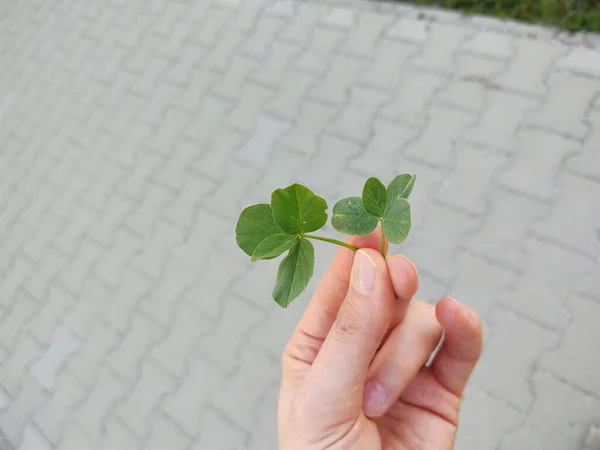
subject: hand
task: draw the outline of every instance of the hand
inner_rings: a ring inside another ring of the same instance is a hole
[[[386,259],[376,250],[381,243],[378,229],[368,237],[351,237],[349,243],[362,249],[354,254],[346,249],[340,249],[318,286],[314,296],[286,347],[283,358],[283,373],[278,412],[280,450],[358,449],[363,450],[447,450],[453,448],[462,393],[466,383],[480,355],[482,346],[482,332],[479,320],[472,310],[450,298],[444,298],[435,305],[410,301],[417,290],[417,273],[411,262],[400,256],[390,256]],[[444,340],[432,363],[426,364],[443,336]]]

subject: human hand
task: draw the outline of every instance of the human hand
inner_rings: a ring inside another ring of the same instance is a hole
[[[385,260],[378,251],[381,237],[378,230],[366,237],[352,237],[348,242],[362,249],[355,253],[341,248],[320,282],[314,295],[286,348],[283,357],[283,373],[278,412],[280,450],[358,449],[363,450],[450,450],[454,444],[463,389],[480,355],[482,347],[482,328],[474,311],[450,298],[444,298],[435,305],[410,301],[417,290],[417,273],[411,262],[400,256],[389,256]],[[430,365],[425,365],[443,336],[445,340]]]

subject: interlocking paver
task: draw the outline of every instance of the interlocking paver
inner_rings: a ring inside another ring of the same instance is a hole
[[[587,132],[587,127],[585,123],[585,114],[591,102],[591,98],[598,92],[598,81],[578,77],[573,75],[558,72],[549,77],[548,83],[550,88],[547,99],[542,108],[529,118],[528,123],[578,138],[583,138]]]
[[[167,373],[165,369],[151,359],[142,365],[141,370],[141,377],[131,392],[124,401],[124,402],[115,408],[116,413],[128,426],[133,431],[140,437],[147,436],[149,432],[149,416],[154,408],[159,399],[169,392],[174,386],[173,378]]]
[[[189,435],[195,435],[205,429],[207,425],[203,416],[209,401],[219,387],[224,383],[223,372],[212,363],[200,355],[194,354],[189,359],[189,371],[178,390],[167,397],[162,407],[166,413],[176,421]]]
[[[317,242],[315,275],[306,292],[284,312],[271,300],[276,264],[247,262],[232,238],[239,210],[250,203],[266,202],[274,189],[300,181],[333,204],[343,196],[359,194],[364,177],[377,176],[386,181],[401,171],[418,175],[412,199],[413,230],[405,245],[391,250],[412,257],[421,273],[417,298],[430,302],[451,294],[479,311],[484,323],[486,349],[465,397],[457,449],[595,449],[600,421],[600,393],[594,384],[600,364],[593,350],[600,310],[598,281],[600,196],[598,56],[579,39],[551,36],[545,29],[392,3],[383,5],[346,0],[329,3],[294,0],[222,0],[178,2],[35,2],[26,0],[0,5],[0,122],[0,436],[7,436],[12,447],[25,450],[204,449],[276,450],[276,415],[281,353],[336,248]]]
[[[573,297],[566,303],[571,318],[569,327],[566,331],[560,346],[555,350],[544,355],[540,361],[540,367],[553,373],[577,387],[593,393],[600,398],[600,389],[596,381],[599,375],[600,369],[598,353],[593,351],[591,346],[581,346],[581,342],[594,342],[599,334],[595,319],[600,309],[600,304],[594,301]],[[575,366],[579,367],[578,372],[571,369]]]
[[[525,319],[505,310],[497,310],[492,313],[491,318],[493,326],[482,356],[482,363],[475,371],[473,375],[473,383],[522,411],[526,411],[533,403],[534,399],[527,382],[534,369],[536,356],[556,346],[559,341],[559,335],[536,325]],[[517,354],[512,349],[516,345],[520,346]]]
[[[579,391],[544,372],[538,372],[531,378],[532,388],[532,393],[535,397],[532,407],[522,426],[515,431],[506,435],[501,439],[499,449],[504,450],[515,448],[536,448],[554,450],[558,450],[570,448],[578,448],[586,437],[585,434],[590,422],[597,422],[600,418],[600,403]],[[560,433],[552,432],[556,427],[560,427],[564,431]]]
[[[408,70],[406,77],[401,83],[401,87],[395,94],[394,100],[388,105],[381,109],[381,115],[387,119],[395,122],[397,121],[404,122],[411,125],[420,125],[426,118],[426,107],[428,102],[433,96],[436,91],[441,88],[446,81],[445,77],[439,74],[414,71]]]

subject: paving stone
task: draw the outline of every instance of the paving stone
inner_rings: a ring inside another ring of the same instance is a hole
[[[19,450],[52,450],[52,445],[48,440],[40,431],[38,428],[32,425],[28,425],[25,429],[22,442]]]
[[[447,107],[435,105],[429,108],[428,119],[425,129],[421,131],[420,136],[408,145],[404,153],[410,157],[433,165],[446,166],[450,164],[453,160],[454,146],[459,136],[468,126],[474,122],[475,117],[468,113],[452,109]]]
[[[514,152],[518,150],[518,142],[516,138],[516,133],[522,122],[526,116],[537,104],[534,100],[512,94],[499,91],[493,91],[488,93],[488,105],[483,115],[476,126],[465,135],[465,139],[478,145],[501,150],[507,152]]]
[[[244,88],[239,99],[238,104],[228,117],[227,124],[234,128],[243,132],[248,133],[255,129],[258,115],[263,108],[274,96],[273,91],[258,85],[253,85],[249,83]]]
[[[528,230],[535,220],[540,218],[548,209],[545,205],[512,191],[508,191],[496,188],[491,188],[486,198],[488,205],[487,213],[481,224],[480,228],[467,239],[466,244],[472,251],[511,267],[522,267],[523,251],[521,247]],[[513,220],[516,216],[519,220]]]
[[[250,79],[260,84],[264,84],[270,86],[278,86],[284,79],[283,74],[288,71],[289,66],[296,60],[301,49],[297,46],[288,42],[280,42],[276,40],[272,43],[270,54],[266,60],[253,72]]]
[[[4,364],[0,368],[0,383],[8,393],[14,396],[21,390],[23,378],[30,368],[41,355],[42,350],[37,342],[27,334],[23,335],[14,351]]]
[[[213,330],[212,324],[200,314],[199,309],[195,304],[185,302],[178,305],[174,320],[161,342],[152,349],[151,354],[158,363],[167,370],[179,378],[184,370],[186,356],[199,338],[203,338],[202,341],[206,340],[206,335]],[[218,340],[221,346],[223,345],[221,340]],[[223,354],[228,352],[224,351],[221,355],[228,356]],[[213,331],[210,336],[215,336]]]
[[[7,348],[11,349],[15,348],[21,335],[26,331],[26,325],[35,314],[37,307],[36,303],[29,295],[18,293],[15,298],[15,303],[10,312],[2,321],[2,328],[0,331],[0,340]]]
[[[194,450],[201,450],[217,443],[225,448],[235,450],[240,450],[243,448],[241,443],[246,439],[245,433],[241,431],[233,425],[223,419],[221,415],[212,410],[208,410],[205,415],[204,426],[201,432],[199,440],[192,448]]]
[[[106,426],[106,432],[99,440],[99,447],[103,450],[107,450],[121,448],[125,448],[134,450],[139,448],[139,440],[123,425],[116,419],[108,419]]]
[[[64,327],[57,327],[54,332],[49,347],[40,360],[31,367],[30,372],[37,380],[42,387],[48,390],[53,390],[56,374],[61,368],[71,353],[77,350],[80,346],[80,342],[73,338]],[[91,363],[88,367],[94,367]],[[89,350],[87,347],[83,349]]]
[[[518,276],[510,270],[499,267],[481,258],[466,252],[461,252],[456,259],[457,275],[450,288],[449,295],[470,306],[475,310],[483,321],[495,305],[500,292],[514,285]]]
[[[167,397],[163,405],[163,410],[191,435],[196,435],[206,429],[204,412],[210,399],[214,396],[214,392],[225,382],[223,377],[224,373],[212,363],[205,358],[198,354],[192,354],[189,360],[189,371],[178,390]]]
[[[387,95],[372,89],[361,88],[357,88],[353,90],[347,106],[343,109],[339,117],[331,125],[330,130],[334,133],[348,138],[355,141],[364,142],[371,134],[371,129],[370,125],[375,114],[379,108],[389,97]]]
[[[445,206],[431,205],[430,214],[425,221],[423,228],[413,233],[411,246],[405,247],[405,254],[419,267],[443,281],[450,281],[456,270],[455,261],[456,253],[460,244],[475,227],[476,223],[474,219]],[[439,223],[444,223],[444,233],[439,232]]]
[[[314,75],[297,71],[286,72],[283,75],[279,92],[273,101],[269,103],[265,106],[265,111],[270,114],[288,120],[294,120],[300,115],[300,104],[307,92],[315,83],[317,79]],[[259,121],[257,128],[260,129],[261,125]]]
[[[535,367],[534,363],[536,356],[557,346],[560,336],[506,310],[496,310],[492,316],[493,328],[488,339],[481,358],[481,364],[475,370],[473,374],[473,384],[502,399],[522,411],[528,411],[535,399],[529,389],[527,382]],[[520,348],[518,353],[511,350],[511,348]]]
[[[238,358],[241,345],[247,338],[248,334],[261,323],[264,317],[262,311],[252,305],[244,303],[234,296],[227,296],[219,301],[225,304],[221,319],[224,323],[211,333],[200,338],[199,343],[199,348],[204,350],[208,354],[217,346],[221,349],[219,353],[212,356],[215,360],[227,373],[234,368]],[[173,352],[172,346],[166,347],[171,349],[166,351]],[[190,326],[196,328],[198,325],[192,324]]]
[[[578,73],[584,74],[590,76],[600,76],[600,56],[597,51],[582,47],[572,48],[569,54],[559,60],[556,64],[557,68],[564,69]]]
[[[159,324],[166,326],[169,322],[171,317],[174,313],[173,307],[178,301],[185,290],[188,287],[193,283],[194,277],[193,271],[175,258],[169,258],[165,266],[165,275],[161,280],[143,300],[140,305],[140,308]]]
[[[507,159],[495,152],[481,148],[476,148],[463,144],[458,144],[456,150],[456,157],[454,170],[451,176],[446,179],[434,195],[435,199],[443,203],[454,206],[458,209],[477,215],[483,215],[486,211],[488,203],[487,193],[491,188],[490,181],[499,170],[507,164]]]
[[[583,138],[587,132],[587,127],[585,123],[585,114],[591,102],[591,98],[598,90],[597,81],[582,78],[567,74],[557,73],[550,77],[548,83],[550,88],[547,99],[542,108],[529,118],[528,123],[548,129],[552,131],[563,133],[576,138]]]
[[[49,401],[41,408],[36,411],[33,417],[33,421],[50,441],[55,444],[61,439],[69,414],[74,407],[85,399],[86,392],[79,382],[66,371],[62,371],[58,378],[53,390],[53,394]]]
[[[515,448],[542,448],[552,450],[558,450],[568,448],[578,448],[585,439],[585,434],[590,422],[600,420],[600,406],[598,402],[587,397],[579,391],[543,372],[536,372],[532,378],[532,393],[536,396],[532,408],[522,426],[515,431],[503,437],[499,449],[504,450]],[[554,433],[555,427],[561,427],[563,433]]]
[[[400,89],[390,104],[385,106],[381,109],[381,116],[394,122],[398,121],[403,122],[409,125],[419,125],[426,120],[426,116],[425,112],[427,104],[437,90],[441,88],[447,79],[440,75],[413,71],[409,71],[405,79],[401,82]]]
[[[145,448],[148,450],[161,450],[167,448],[186,448],[189,442],[189,438],[182,433],[179,429],[166,419],[161,417],[154,419],[151,426],[152,434]]]
[[[250,38],[241,49],[241,53],[250,55],[257,58],[263,58],[267,56],[270,51],[271,45],[286,23],[285,21],[278,18],[266,17],[262,17],[255,25],[255,31]]]
[[[343,103],[347,100],[350,90],[366,66],[364,61],[356,57],[341,55],[333,55],[329,61],[329,69],[324,78],[310,91],[309,98],[323,102],[327,104],[339,105]]]
[[[99,321],[91,323],[89,336],[85,343],[79,349],[66,365],[70,373],[71,373],[83,383],[88,384],[95,378],[96,373],[96,369],[105,359],[107,355],[119,342],[119,337],[111,327]]]
[[[416,137],[417,131],[404,125],[400,125],[384,120],[377,118],[372,122],[372,136],[366,144],[364,149],[355,158],[351,159],[348,165],[352,170],[363,175],[367,178],[375,174],[383,180],[390,180],[383,183],[390,182],[392,178],[397,175],[396,170],[398,167],[391,163],[396,161],[399,154],[408,142]],[[354,187],[356,190],[360,185]]]
[[[141,366],[141,377],[131,393],[127,397],[123,403],[116,407],[115,412],[128,426],[133,431],[139,436],[145,436],[150,432],[149,416],[159,400],[163,396],[173,388],[174,383],[172,377],[169,376],[164,369],[153,362],[148,361]]]
[[[253,410],[262,396],[267,384],[276,381],[279,377],[276,367],[263,352],[247,347],[241,353],[239,370],[221,387],[215,391],[212,401],[214,405],[235,423],[247,431],[251,431],[254,427],[255,417]],[[246,387],[251,384],[255,384],[258,388],[249,393]],[[245,361],[253,361],[252,364],[246,364]]]
[[[468,29],[458,27],[451,25],[432,23],[430,26],[428,39],[421,54],[416,58],[411,61],[412,66],[419,68],[442,73],[452,73],[454,67],[453,56],[453,52],[459,48],[463,40],[467,38],[471,33]]]
[[[525,130],[518,136],[519,146],[519,152],[513,155],[510,167],[501,174],[498,181],[502,185],[512,190],[518,190],[539,199],[548,201],[556,197],[558,190],[555,180],[563,161],[568,157],[576,154],[579,149],[579,145],[571,141],[550,134],[543,131],[533,130]],[[535,177],[529,174],[531,166],[536,166]]]
[[[593,258],[600,254],[600,241],[597,226],[600,215],[600,209],[597,203],[592,200],[600,188],[599,184],[586,179],[565,173],[558,178],[560,193],[557,197],[555,205],[552,209],[549,216],[542,222],[537,223],[533,228],[536,233],[575,250],[588,255]],[[558,211],[564,211],[567,203],[569,214],[562,214]]]
[[[524,413],[516,410],[500,400],[471,385],[466,390],[460,416],[461,425],[458,430],[455,444],[457,448],[489,450],[496,450],[498,443],[503,436],[521,424],[525,417]]]
[[[73,410],[73,417],[79,426],[94,439],[97,439],[101,433],[107,417],[110,411],[120,399],[122,399],[126,392],[126,386],[107,369],[102,367],[97,374],[97,378],[89,395],[85,402]]]
[[[312,155],[317,149],[317,139],[319,135],[327,125],[333,118],[336,112],[335,108],[327,106],[314,102],[305,101],[301,105],[301,114],[295,127],[291,129],[289,133],[283,137],[281,143],[305,154]]]
[[[258,119],[255,130],[246,143],[237,150],[236,156],[239,160],[250,163],[260,169],[264,169],[269,165],[270,155],[274,150],[275,144],[290,127],[290,123],[274,119],[265,115],[261,115]]]
[[[303,43],[308,40],[312,32],[328,9],[324,6],[313,4],[296,3],[294,6],[295,8],[293,19],[290,24],[288,23],[282,33],[279,34],[279,39],[294,43]]]
[[[575,155],[567,161],[567,166],[576,171],[588,175],[597,179],[600,179],[600,162],[598,154],[596,150],[600,145],[600,129],[592,127],[590,135],[587,137],[582,150],[579,154]],[[589,111],[587,118],[589,124],[595,124],[600,123],[600,111]]]
[[[409,18],[400,18],[390,27],[386,30],[385,34],[387,37],[409,41],[418,43],[422,43],[426,41],[428,34],[428,25],[426,22]]]
[[[341,49],[345,53],[363,57],[371,56],[379,45],[378,39],[388,25],[392,23],[393,17],[375,13],[364,13],[359,16],[355,25],[355,29],[350,35],[348,39]]]
[[[532,239],[526,239],[523,249],[525,256],[522,265],[522,274],[514,288],[500,296],[499,301],[508,307],[550,327],[563,330],[568,324],[569,317],[566,302],[569,296],[570,287],[576,278],[586,272],[588,261],[582,256],[576,255],[562,248],[554,246]],[[540,309],[540,299],[544,299],[544,307]],[[566,258],[568,258],[569,264],[565,265]]]
[[[331,9],[325,17],[323,18],[322,23],[325,25],[346,30],[353,28],[356,22],[357,18],[357,11],[350,9],[341,7],[337,7]]]
[[[476,35],[462,46],[462,50],[475,53],[494,58],[506,59],[511,57],[513,53],[512,45],[512,40],[509,35],[491,31],[482,31]]]
[[[565,52],[565,48],[555,43],[542,40],[533,40],[520,38],[515,41],[515,56],[507,71],[496,79],[498,83],[507,88],[536,95],[544,95],[548,89],[545,83],[547,75],[554,61]]]
[[[570,323],[558,348],[543,355],[540,361],[540,367],[584,390],[593,393],[597,396],[600,391],[595,381],[598,377],[600,366],[598,362],[598,355],[590,346],[586,347],[581,346],[581,342],[595,342],[598,332],[595,326],[595,316],[598,312],[600,305],[596,302],[572,296],[567,302],[570,318]],[[577,366],[577,370],[572,369]]]
[[[29,420],[34,411],[42,405],[45,399],[41,389],[33,383],[27,381],[22,392],[15,396],[14,400],[7,409],[0,413],[0,427],[6,435],[9,441],[17,445],[22,443]]]

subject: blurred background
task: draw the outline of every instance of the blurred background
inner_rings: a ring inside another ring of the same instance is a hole
[[[0,1],[0,449],[45,450],[71,449],[276,450],[276,414],[281,352],[336,248],[316,242],[317,265],[311,287],[286,310],[277,306],[270,296],[279,261],[251,264],[235,243],[234,228],[240,210],[249,204],[268,201],[273,190],[300,181],[330,202],[359,193],[365,178],[376,175],[386,183],[401,172],[418,176],[412,196],[413,228],[406,244],[390,250],[411,257],[420,271],[419,299],[431,302],[449,294],[477,309],[485,324],[485,351],[465,395],[457,450],[594,450],[600,447],[600,151],[600,40],[596,34],[568,34],[566,30],[598,30],[599,12],[597,3],[537,1],[485,2],[443,1],[443,6],[536,22],[529,24],[398,2],[247,0]],[[340,237],[328,227],[327,236]]]

